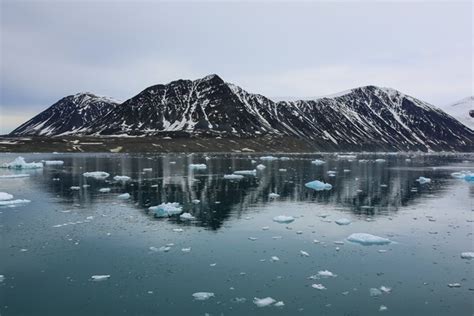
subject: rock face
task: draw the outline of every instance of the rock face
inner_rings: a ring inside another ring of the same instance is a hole
[[[196,80],[178,80],[165,85],[151,86],[130,99],[120,104],[109,99],[88,94],[82,94],[66,97],[12,132],[11,136],[54,135],[148,135],[173,134],[192,136],[253,137],[264,135],[271,136],[289,136],[304,139],[314,144],[315,148],[329,150],[449,150],[470,151],[474,150],[474,132],[440,109],[393,89],[368,86],[353,89],[337,95],[310,100],[275,102],[261,95],[249,93],[237,86],[225,82],[215,74]]]

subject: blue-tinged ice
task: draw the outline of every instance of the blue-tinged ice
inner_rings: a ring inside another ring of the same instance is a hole
[[[347,237],[348,241],[361,244],[362,245],[381,245],[390,244],[392,241],[389,239],[373,235],[366,233],[354,233]]]
[[[36,169],[43,168],[43,163],[39,162],[35,162],[27,163],[24,158],[20,156],[16,158],[16,159],[9,163],[3,163],[0,167],[4,168],[15,169]]]
[[[313,181],[312,181],[305,184],[305,187],[318,191],[326,190],[330,190],[332,189],[332,185],[327,183],[322,182],[317,180]]]
[[[156,217],[167,217],[180,214],[182,211],[182,206],[180,206],[180,204],[176,202],[171,202],[173,203],[163,203],[159,205],[149,207],[149,210],[153,212]]]

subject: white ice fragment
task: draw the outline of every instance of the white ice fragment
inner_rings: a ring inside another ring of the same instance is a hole
[[[322,271],[318,271],[317,275],[320,277],[336,277],[338,276],[330,271],[326,270],[320,270]]]
[[[382,305],[379,307],[379,311],[385,311],[389,309],[384,305]]]
[[[29,203],[32,201],[25,199],[18,199],[16,200],[10,200],[0,201],[0,206],[10,206],[19,205]]]
[[[122,176],[118,175],[113,178],[115,181],[126,182],[131,180],[132,179],[128,176]]]
[[[0,275],[0,283],[1,283],[5,280],[5,276],[4,275]]]
[[[92,281],[96,281],[96,282],[100,281],[104,281],[110,278],[112,276],[108,275],[94,275],[91,277]]]
[[[474,252],[465,252],[461,253],[461,258],[464,259],[474,259]]]
[[[2,175],[1,174],[0,179],[8,179],[23,178],[31,176],[28,174],[14,174],[12,175]]]
[[[461,287],[461,284],[459,283],[452,283],[448,284],[448,287],[453,288],[457,288]]]
[[[259,307],[265,307],[273,304],[277,301],[276,300],[270,297],[268,297],[260,299],[255,297],[253,303]]]
[[[201,301],[210,299],[210,298],[215,296],[215,294],[211,292],[197,292],[192,294],[195,300],[197,300]]]
[[[364,245],[383,245],[391,243],[392,241],[388,239],[381,237],[365,233],[355,233],[346,238],[348,239],[347,240],[352,242],[357,243]]]
[[[346,154],[348,155],[340,154],[342,155],[338,155],[337,158],[340,159],[348,159],[348,160],[352,159],[356,159],[357,157],[356,155],[352,155]]]
[[[252,241],[255,241],[259,238],[253,237],[248,237],[248,239]]]
[[[125,194],[121,194],[116,197],[119,199],[126,200],[130,198],[130,194],[128,193],[123,193]]]
[[[174,215],[180,214],[182,212],[182,208],[179,203],[175,202],[171,202],[173,203],[163,203],[159,205],[149,207],[148,209],[153,212],[156,217],[168,217]]]
[[[238,175],[246,175],[255,176],[256,174],[256,169],[252,170],[242,170],[234,171],[233,174]]]
[[[280,157],[279,159],[282,161],[288,161],[291,159],[288,157]]]
[[[274,306],[279,307],[283,307],[285,305],[283,301],[279,301],[275,303]]]
[[[351,224],[351,221],[349,219],[345,218],[341,218],[335,221],[335,223],[339,225],[347,225]]]
[[[313,164],[316,165],[321,165],[325,164],[325,161],[317,159],[314,160],[310,162]]]
[[[203,164],[190,164],[189,167],[189,169],[198,170],[203,170],[207,169],[207,165]]]
[[[276,193],[270,193],[269,196],[270,199],[274,199],[280,197],[280,195]]]
[[[327,183],[322,182],[317,180],[313,181],[312,181],[305,184],[305,187],[318,191],[326,190],[330,190],[332,189],[332,185]]]
[[[314,284],[310,285],[313,286],[311,287],[319,290],[326,290],[326,287],[324,285],[320,284]]]
[[[0,201],[10,200],[13,199],[13,195],[10,194],[5,192],[0,192]]]
[[[109,173],[101,171],[92,171],[94,172],[89,172],[83,173],[84,178],[85,177],[89,177],[94,178],[98,180],[103,180],[109,177],[110,175]]]
[[[183,232],[184,230],[180,228],[175,228],[174,227],[173,232]]]
[[[370,296],[372,297],[376,297],[382,295],[382,291],[376,288],[370,288],[369,291]]]
[[[225,174],[223,178],[227,180],[239,180],[245,177],[243,175],[235,174]]]
[[[143,168],[142,171],[145,172],[151,172],[154,170],[151,168]]]
[[[159,248],[158,251],[164,252],[168,252],[171,248],[170,246],[163,246]]]
[[[189,253],[191,250],[190,246],[189,248],[182,248],[181,251],[185,253]]]
[[[258,164],[256,167],[256,169],[260,170],[264,170],[266,167],[266,166],[262,164]]]
[[[99,192],[104,193],[109,193],[111,190],[111,188],[101,188],[100,187]]]
[[[44,164],[48,166],[49,165],[63,165],[64,163],[64,161],[60,160],[46,160],[48,161],[44,161]]]
[[[295,219],[295,218],[291,216],[281,215],[280,215],[273,218],[273,221],[280,223],[290,223],[294,221]]]
[[[78,186],[71,186],[70,189],[73,190],[80,190],[80,187]]]
[[[43,163],[39,162],[35,162],[27,163],[24,158],[20,156],[16,158],[16,159],[9,163],[4,163],[0,166],[1,168],[18,169],[36,169],[43,168]]]
[[[185,212],[186,213],[181,214],[180,217],[181,220],[195,220],[196,218],[189,213]]]
[[[267,161],[271,161],[276,160],[279,158],[272,156],[264,156],[260,157],[260,160]]]
[[[275,256],[272,256],[271,259],[271,261],[279,261],[280,260],[279,257]]]
[[[191,202],[194,204],[199,204],[200,202],[201,201],[197,199],[193,199]]]
[[[301,250],[300,251],[300,255],[305,257],[309,257],[310,256],[308,252]]]
[[[379,163],[383,163],[387,161],[386,160],[381,158],[377,159],[375,159],[375,162]]]
[[[380,289],[383,293],[387,293],[385,294],[391,293],[391,291],[392,289],[388,287],[384,286],[381,286]]]
[[[431,181],[431,179],[429,178],[424,177],[420,176],[416,181],[420,183],[420,184],[424,184],[432,182]]]

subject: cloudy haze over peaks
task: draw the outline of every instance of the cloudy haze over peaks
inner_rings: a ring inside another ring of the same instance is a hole
[[[237,2],[181,2],[45,1],[18,1],[2,0],[0,33],[1,47],[0,133],[7,132],[63,97],[82,91],[89,91],[123,100],[138,93],[148,86],[181,78],[193,79],[213,73],[250,91],[268,96],[306,97],[330,94],[351,88],[370,84],[394,88],[436,105],[449,103],[473,94],[472,69],[472,2],[355,2],[263,2],[259,3]]]

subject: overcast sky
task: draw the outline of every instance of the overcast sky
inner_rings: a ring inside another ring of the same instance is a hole
[[[124,100],[136,94],[148,86],[181,78],[195,79],[213,73],[252,92],[260,93],[270,97],[304,97],[324,95],[368,84],[391,87],[436,105],[449,103],[473,94],[473,5],[471,1],[410,1],[388,2],[375,1],[301,2],[222,2],[92,1],[23,1],[1,0],[0,36],[1,48],[0,133],[9,131],[64,96],[83,91],[87,91]]]

